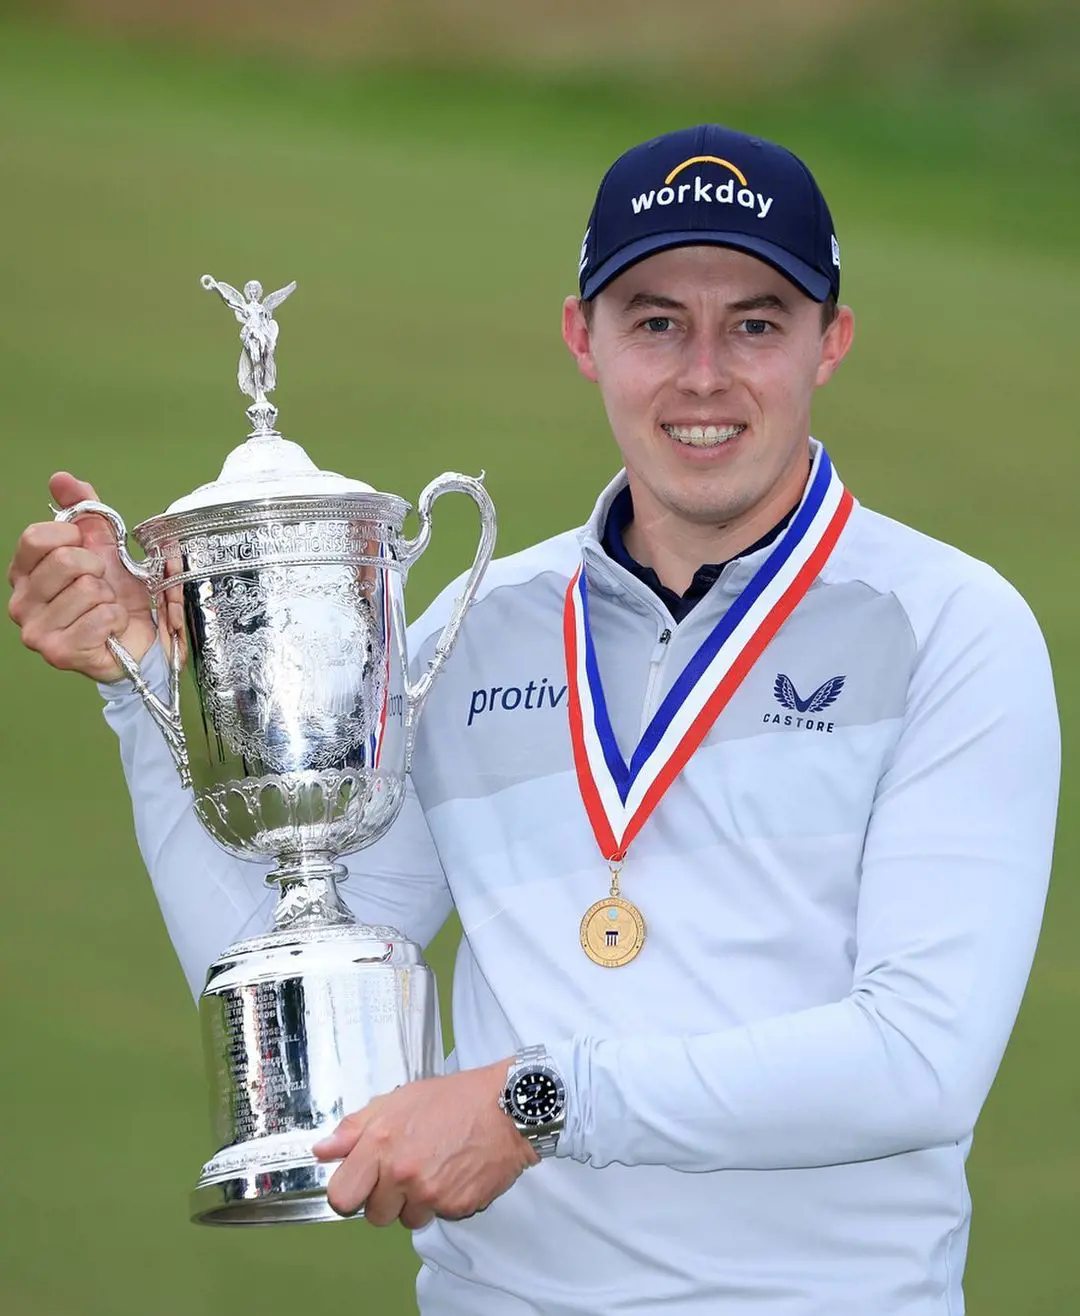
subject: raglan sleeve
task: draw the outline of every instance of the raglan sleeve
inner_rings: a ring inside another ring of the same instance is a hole
[[[861,1161],[958,1141],[969,1136],[998,1069],[1025,990],[1040,929],[1051,863],[1060,763],[1058,722],[1048,654],[1035,621],[1019,594],[989,570],[988,577],[961,585],[947,599],[921,643],[910,683],[902,730],[879,780],[865,838],[852,987],[842,1000],[711,1034],[607,1039],[583,1033],[547,1046],[568,1084],[567,1126],[557,1152],[588,1164],[662,1164],[685,1171],[797,1168]]]
[[[233,858],[212,839],[196,817],[193,792],[182,787],[163,737],[127,681],[98,687],[105,699],[104,717],[119,739],[122,767],[131,798],[137,842],[173,945],[193,995],[200,994],[209,965],[233,940],[270,928],[276,894],[263,881],[272,865]],[[410,778],[400,814],[382,839],[344,860],[350,876],[341,884],[341,894],[358,920],[390,925],[425,946],[446,920],[452,904],[445,875]],[[162,648],[155,644],[142,663],[144,678],[160,697],[165,697],[168,675]]]

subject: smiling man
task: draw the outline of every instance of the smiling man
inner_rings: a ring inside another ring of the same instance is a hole
[[[454,978],[455,1073],[399,1088],[347,1118],[318,1150],[339,1165],[330,1188],[335,1209],[415,1229],[424,1316],[959,1316],[970,1211],[963,1171],[975,1124],[1011,1032],[1036,948],[1050,865],[1060,760],[1048,655],[1029,609],[993,569],[857,504],[810,428],[811,400],[849,351],[854,318],[839,302],[839,250],[828,209],[807,167],[783,148],[711,125],[665,135],[626,152],[603,178],[582,249],[579,294],[565,303],[562,334],[582,373],[599,387],[623,465],[584,526],[493,565],[424,715],[407,806],[387,838],[353,859],[347,895],[357,915],[429,942],[455,904],[465,931]],[[202,832],[157,731],[103,645],[115,630],[159,689],[167,673],[141,590],[123,575],[92,521],[28,529],[12,562],[12,612],[31,648],[98,679],[121,744],[143,853],[193,991],[221,947],[268,918],[259,873],[231,860]],[[454,584],[411,629],[410,650],[422,670],[460,586]],[[52,496],[65,506],[90,491],[69,476],[53,477]]]

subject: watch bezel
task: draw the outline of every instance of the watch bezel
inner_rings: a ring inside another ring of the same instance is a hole
[[[532,1130],[547,1128],[560,1123],[564,1115],[566,1103],[566,1091],[564,1082],[559,1072],[549,1065],[532,1063],[519,1068],[510,1075],[503,1095],[504,1109],[514,1120],[519,1128]],[[525,1080],[542,1075],[551,1079],[556,1089],[556,1105],[552,1112],[542,1117],[526,1115],[516,1102],[514,1094],[518,1085]]]

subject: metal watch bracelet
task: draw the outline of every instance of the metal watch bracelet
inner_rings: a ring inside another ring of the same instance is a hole
[[[534,1044],[519,1050],[516,1054],[507,1074],[506,1088],[509,1088],[510,1076],[524,1067],[535,1065],[550,1068],[552,1063],[546,1048],[543,1044]],[[542,1159],[555,1154],[561,1131],[561,1127],[557,1130],[541,1133],[518,1126],[519,1130],[530,1143]]]

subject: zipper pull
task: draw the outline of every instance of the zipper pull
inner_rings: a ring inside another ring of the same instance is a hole
[[[665,628],[661,633],[658,640],[659,644],[668,644],[672,634],[670,628]]]

